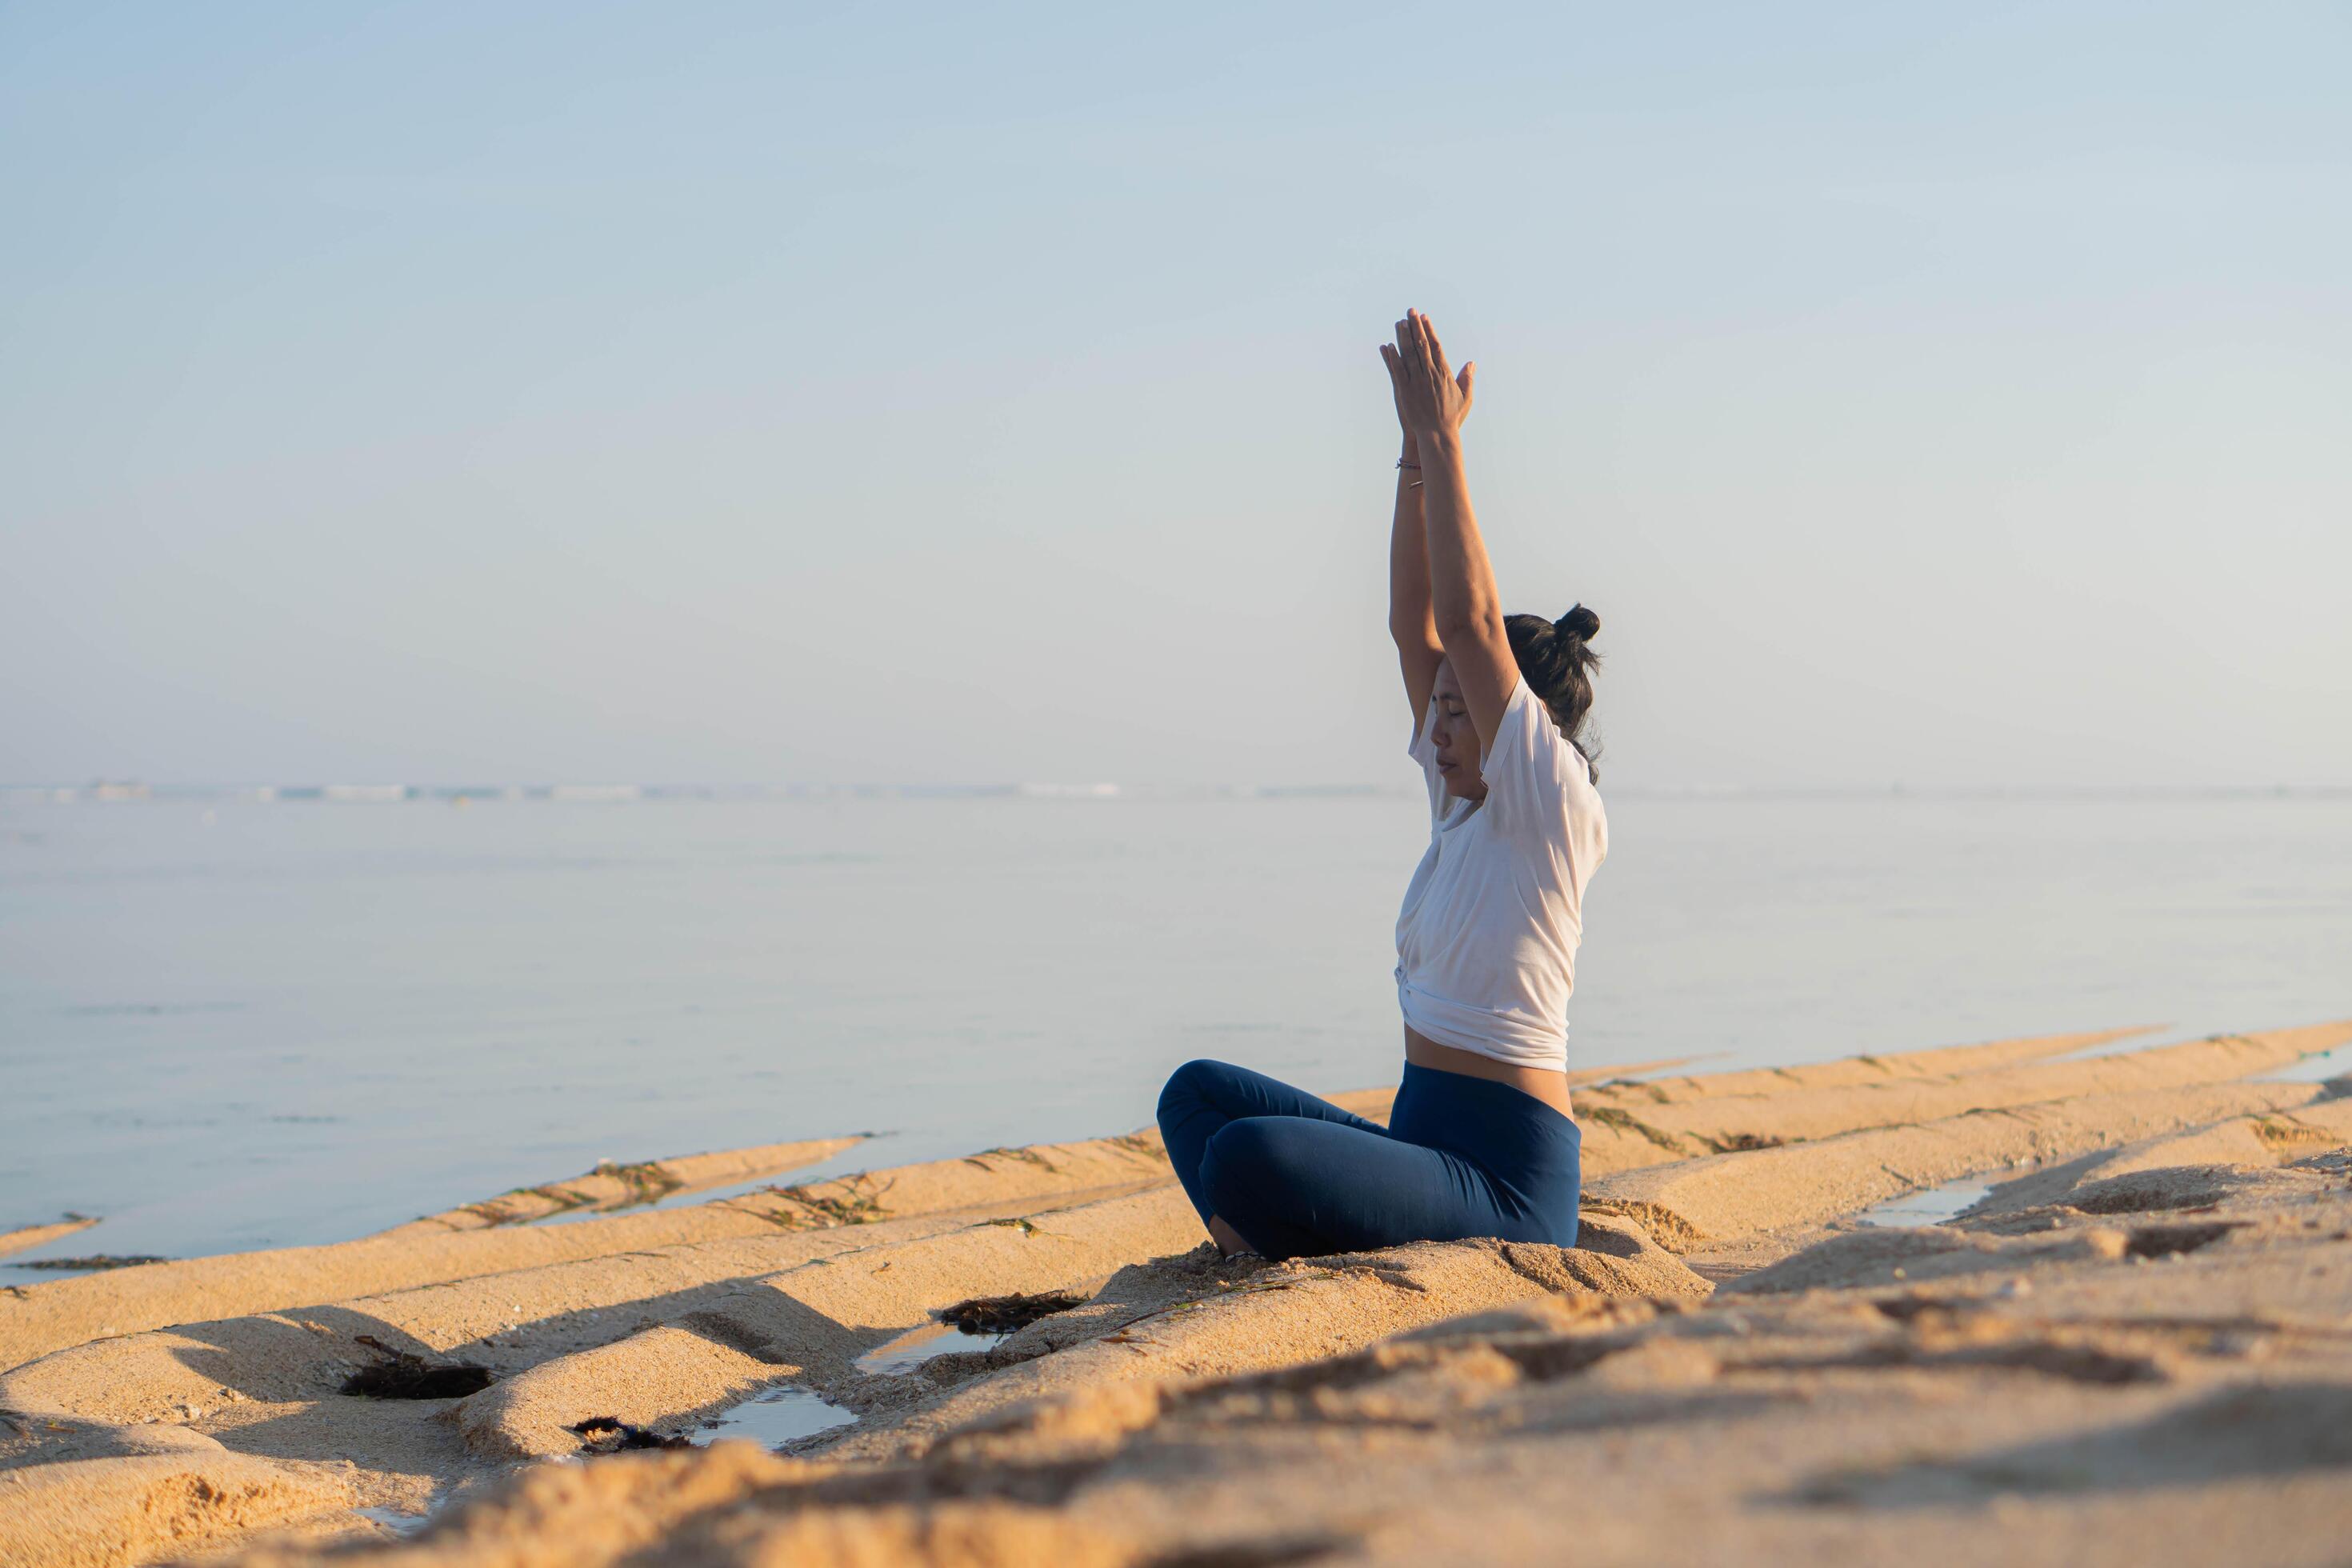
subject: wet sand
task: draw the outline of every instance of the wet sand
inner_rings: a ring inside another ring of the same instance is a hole
[[[2250,1563],[2335,1563],[2352,1536],[2352,1084],[2260,1078],[2352,1039],[2347,1023],[2118,1050],[2123,1030],[1863,1057],[1775,1071],[1641,1079],[1604,1070],[1576,1091],[1588,1162],[1584,1233],[1574,1249],[1477,1240],[1271,1264],[1208,1248],[1150,1131],[917,1164],[628,1213],[625,1209],[839,1155],[845,1139],[602,1169],[339,1245],[149,1265],[0,1291],[0,1563],[121,1565],[193,1556],[264,1563],[814,1563],[1808,1562],[1837,1555],[2003,1564],[2177,1561],[2186,1542]],[[1056,1296],[1026,1327],[967,1341],[918,1333],[971,1297]],[[802,1431],[775,1454],[751,1441],[608,1453],[622,1443],[708,1442],[718,1420],[762,1400]],[[1941,1225],[1864,1223],[1878,1206],[1968,1177],[1990,1190]],[[429,1396],[383,1400],[341,1392],[366,1369]],[[1380,1116],[1390,1089],[1334,1097]]]
[[[24,1226],[0,1232],[0,1258],[29,1249],[81,1231],[98,1223],[95,1219],[79,1216],[68,1216],[55,1222]]]

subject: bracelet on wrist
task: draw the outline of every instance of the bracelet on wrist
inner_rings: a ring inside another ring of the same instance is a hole
[[[1417,462],[1409,462],[1400,459],[1395,466],[1401,469],[1407,469],[1419,470],[1422,465]]]

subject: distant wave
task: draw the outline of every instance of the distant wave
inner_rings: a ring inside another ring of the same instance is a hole
[[[1118,784],[1107,783],[1086,784],[1043,783],[1024,783],[1016,786],[1018,795],[1031,798],[1078,798],[1099,799],[1116,798],[1122,793]]]

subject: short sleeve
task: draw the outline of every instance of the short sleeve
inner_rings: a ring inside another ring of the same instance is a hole
[[[1408,753],[1423,767],[1429,799],[1433,833],[1447,808],[1447,795],[1444,780],[1437,764],[1435,746],[1430,733],[1437,709],[1437,700],[1433,693],[1409,744]]]
[[[1481,775],[1489,791],[1483,807],[1511,839],[1528,848],[1549,847],[1588,875],[1602,851],[1598,801],[1584,758],[1567,739],[1522,677],[1516,680],[1497,731],[1482,762]]]

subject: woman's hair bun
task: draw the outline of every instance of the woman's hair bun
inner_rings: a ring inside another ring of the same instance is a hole
[[[1580,604],[1553,624],[1555,632],[1560,635],[1573,637],[1580,640],[1588,640],[1596,636],[1600,628],[1599,616],[1592,611]]]

